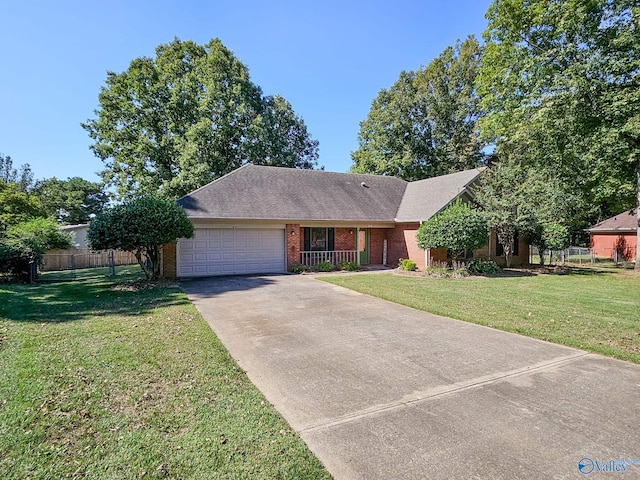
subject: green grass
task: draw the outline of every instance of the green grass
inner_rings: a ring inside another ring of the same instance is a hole
[[[250,382],[181,291],[166,284],[142,289],[139,283],[114,283],[137,278],[139,267],[121,268],[115,280],[84,270],[76,281],[30,285],[0,284],[0,479],[47,479],[80,478],[103,479],[330,478],[317,459]]]
[[[386,274],[327,277],[319,279],[364,293],[429,312],[586,350],[634,362],[640,364],[640,275],[629,272],[582,269],[570,274],[546,274],[512,277],[444,279]]]

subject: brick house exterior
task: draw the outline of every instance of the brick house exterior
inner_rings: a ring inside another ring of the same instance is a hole
[[[636,258],[637,246],[637,240],[638,218],[636,209],[632,209],[600,222],[589,229],[591,253],[595,257],[614,259],[617,261],[624,260],[632,260]]]
[[[248,164],[178,200],[179,204],[194,224],[195,236],[164,247],[163,255],[163,274],[168,277],[284,272],[297,264],[315,265],[326,260],[336,265],[341,261],[396,267],[401,259],[412,259],[422,270],[429,262],[446,261],[446,250],[424,252],[417,245],[416,235],[419,225],[460,197],[465,202],[472,197],[467,187],[481,175],[482,169],[475,169],[410,183],[394,177],[258,166]],[[525,263],[527,259],[514,258],[514,264]],[[485,256],[496,256],[489,246]]]

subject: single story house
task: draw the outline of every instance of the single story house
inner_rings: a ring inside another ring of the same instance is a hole
[[[176,244],[166,245],[163,251],[163,274],[167,277],[182,277],[283,272],[298,264],[314,265],[327,260],[335,265],[342,261],[379,265],[397,266],[400,259],[413,259],[420,269],[433,262],[446,260],[446,251],[424,251],[417,247],[416,233],[420,225],[458,198],[467,201],[471,199],[470,185],[478,179],[484,169],[479,168],[409,183],[397,177],[284,168],[247,164],[177,200],[194,226],[194,238],[180,239]],[[475,254],[501,261],[499,246],[493,234],[489,245]],[[528,263],[528,248],[524,244],[515,246],[514,265]]]
[[[600,222],[589,229],[591,252],[593,256],[604,258],[631,260],[636,259],[637,237],[638,221],[636,209],[632,209]]]

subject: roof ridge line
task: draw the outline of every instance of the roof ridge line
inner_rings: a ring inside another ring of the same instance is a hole
[[[218,178],[213,180],[202,186],[178,198],[175,202],[178,202],[184,198],[193,194],[207,187],[212,184],[224,179],[241,170],[249,166],[256,166],[251,162],[247,162],[241,166],[229,172]]]

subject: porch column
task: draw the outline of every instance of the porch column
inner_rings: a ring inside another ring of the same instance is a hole
[[[286,224],[285,234],[286,254],[286,263],[287,261],[286,269],[289,270],[293,264],[297,264],[301,262],[300,252],[301,254],[301,229],[299,224]]]
[[[356,247],[356,263],[361,266],[360,257],[359,238],[359,233],[360,229],[358,226],[356,229],[355,245]]]

